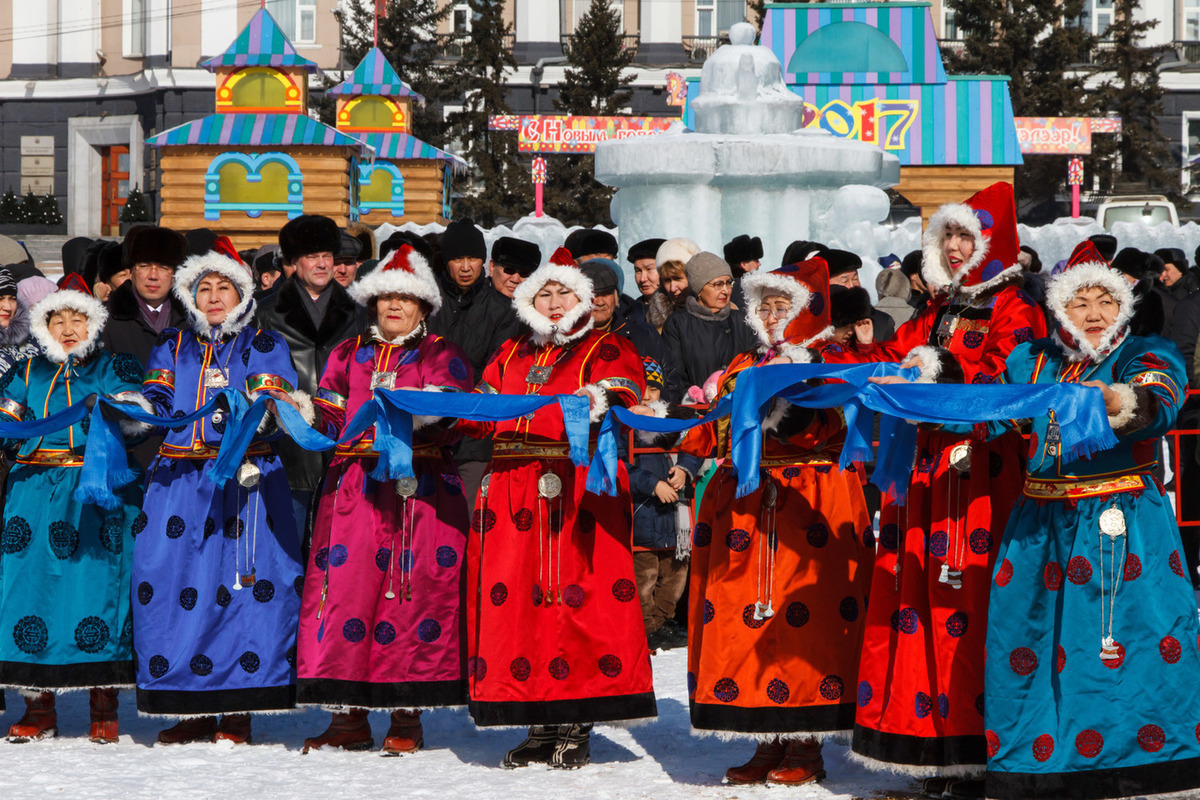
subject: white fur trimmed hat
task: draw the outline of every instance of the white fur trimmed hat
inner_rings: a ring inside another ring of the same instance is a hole
[[[1101,255],[1093,242],[1085,240],[1074,249],[1064,270],[1051,278],[1046,289],[1046,306],[1059,322],[1058,337],[1067,348],[1081,355],[1098,361],[1123,339],[1127,325],[1135,310],[1135,298],[1131,285],[1119,271],[1111,268]],[[1095,287],[1107,291],[1118,304],[1120,311],[1095,348],[1089,343],[1084,332],[1071,323],[1066,313],[1066,307],[1081,289]]]
[[[83,292],[69,289],[63,289],[51,293],[34,305],[30,312],[30,335],[41,347],[46,358],[55,363],[63,364],[71,357],[78,361],[84,359],[97,349],[101,333],[108,318],[108,311],[96,298]],[[68,353],[51,335],[48,328],[49,318],[54,314],[68,309],[79,312],[87,318],[86,338]]]
[[[437,282],[427,261],[415,248],[408,244],[403,244],[398,248],[390,252],[385,260],[367,275],[349,286],[349,292],[352,298],[361,305],[368,306],[373,299],[385,294],[393,293],[412,296],[427,303],[431,308],[430,315],[437,313],[443,301]]]
[[[255,283],[251,267],[243,262],[228,237],[219,236],[214,241],[210,250],[202,254],[189,256],[177,272],[172,290],[175,297],[187,311],[193,328],[204,337],[212,336],[215,330],[208,322],[205,314],[197,306],[195,296],[198,282],[209,274],[216,273],[229,280],[239,293],[239,304],[229,311],[218,332],[222,334],[237,333],[248,323],[253,312]]]
[[[922,241],[922,279],[935,292],[957,287],[969,295],[979,294],[1001,284],[1022,270],[1017,261],[1019,246],[1013,185],[1006,182],[998,182],[978,192],[963,203],[952,203],[941,206],[931,219]],[[974,238],[976,248],[968,260],[954,269],[947,264],[942,251],[942,240],[950,224],[960,226]]]

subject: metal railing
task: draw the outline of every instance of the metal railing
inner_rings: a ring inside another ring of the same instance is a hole
[[[730,43],[728,36],[682,36],[682,43],[689,61],[703,63],[719,46]]]
[[[1200,63],[1200,41],[1174,41],[1172,45],[1177,54],[1179,60],[1189,64]]]

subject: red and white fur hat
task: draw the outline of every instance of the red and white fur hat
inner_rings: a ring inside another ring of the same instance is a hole
[[[1120,272],[1111,268],[1091,241],[1085,240],[1074,249],[1064,270],[1050,279],[1046,292],[1046,306],[1053,313],[1059,324],[1055,336],[1071,361],[1101,360],[1122,341],[1127,333],[1128,324],[1135,310],[1135,299],[1131,285]],[[1119,311],[1112,325],[1106,330],[1097,346],[1092,346],[1083,331],[1071,323],[1066,314],[1066,306],[1082,288],[1101,288],[1107,291],[1119,305]]]
[[[409,244],[402,244],[369,274],[349,286],[350,296],[361,305],[368,306],[376,298],[382,295],[393,293],[412,296],[427,303],[430,307],[430,315],[437,313],[442,303],[441,294],[431,268],[425,258]]]
[[[969,296],[975,296],[998,286],[1023,271],[1017,260],[1019,247],[1014,196],[1012,184],[1000,181],[980,191],[963,203],[952,203],[941,206],[931,219],[922,241],[922,277],[932,293],[956,289]],[[942,253],[943,236],[951,223],[957,224],[973,236],[976,248],[968,260],[953,270]]]
[[[216,238],[210,250],[203,254],[188,257],[175,275],[173,290],[175,297],[188,313],[192,328],[203,337],[208,338],[214,335],[226,336],[238,333],[247,325],[253,316],[255,304],[254,296],[255,284],[251,267],[244,263],[228,237],[222,236]],[[206,314],[197,307],[195,299],[196,284],[203,278],[212,273],[216,273],[229,280],[234,286],[240,297],[238,305],[231,309],[222,325],[215,332],[208,322]]]
[[[772,271],[757,270],[747,273],[741,280],[747,306],[746,323],[756,333],[762,352],[773,348],[778,355],[790,357],[794,363],[806,363],[811,360],[807,348],[819,340],[832,335],[829,312],[829,280],[827,263],[819,256],[802,262],[786,265]],[[758,314],[763,298],[772,295],[783,295],[791,300],[791,311],[769,331]]]
[[[552,255],[549,261],[538,268],[518,286],[514,293],[513,302],[518,318],[532,330],[534,342],[540,346],[550,343],[563,345],[581,337],[593,327],[592,313],[593,287],[591,282],[578,267],[568,251],[560,246]],[[545,285],[556,281],[571,290],[580,301],[559,320],[553,321],[538,312],[534,306],[534,298]]]

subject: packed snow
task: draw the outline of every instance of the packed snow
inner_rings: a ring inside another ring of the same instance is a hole
[[[464,709],[441,709],[424,713],[425,749],[413,755],[390,759],[375,752],[326,751],[301,755],[302,739],[322,732],[330,715],[318,710],[254,718],[254,744],[245,747],[228,744],[155,745],[156,732],[172,723],[135,715],[133,692],[121,692],[121,740],[113,746],[88,742],[87,693],[75,692],[59,696],[59,738],[24,744],[0,743],[0,796],[9,800],[52,797],[137,799],[238,797],[247,798],[280,797],[319,800],[341,797],[542,798],[655,798],[787,798],[798,800],[898,797],[915,790],[915,782],[891,773],[874,773],[847,760],[845,744],[825,744],[826,781],[802,787],[729,786],[721,783],[725,768],[748,761],[755,744],[693,735],[689,728],[686,691],[686,652],[680,649],[660,653],[653,658],[659,717],[650,723],[630,728],[598,727],[592,738],[592,764],[577,771],[557,771],[538,766],[509,771],[498,766],[505,752],[523,739],[524,729],[476,729]],[[4,730],[19,718],[25,704],[15,692],[6,692],[8,710],[0,718]],[[370,714],[377,748],[388,727],[385,713]]]

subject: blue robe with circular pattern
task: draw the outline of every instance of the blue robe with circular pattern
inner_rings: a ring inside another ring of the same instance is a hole
[[[133,685],[129,585],[132,548],[131,528],[141,503],[141,477],[115,493],[121,504],[112,511],[74,499],[86,446],[89,417],[77,424],[40,438],[23,440],[8,479],[3,532],[0,536],[0,686],[31,689],[66,689]],[[4,376],[0,393],[0,410],[8,420],[43,418],[63,410],[92,394],[107,395],[140,391],[141,367],[134,356],[101,352],[68,369],[41,356],[19,363]]]

